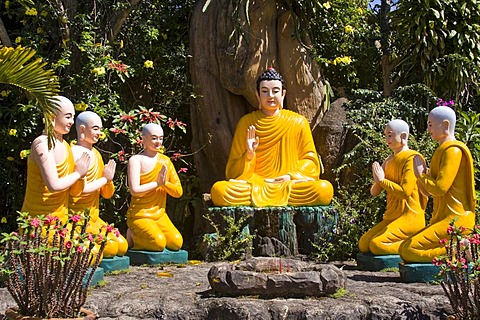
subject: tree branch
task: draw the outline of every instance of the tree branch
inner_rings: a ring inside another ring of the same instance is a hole
[[[12,43],[5,27],[3,22],[1,18],[0,19],[0,40],[3,45],[7,47],[11,47],[12,45]]]
[[[109,26],[109,30],[107,30],[107,33],[109,37],[109,41],[112,42],[114,41],[120,32],[121,29],[123,25],[126,21],[129,15],[133,10],[141,1],[142,0],[127,0],[125,1],[129,2],[129,6],[125,9],[121,11],[117,12],[115,12],[109,20],[110,21]]]

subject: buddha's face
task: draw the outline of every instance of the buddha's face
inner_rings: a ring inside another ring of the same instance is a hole
[[[152,127],[144,134],[142,138],[144,149],[150,151],[154,151],[158,152],[161,148],[163,143],[164,136],[163,135],[163,130],[159,127]]]
[[[258,95],[259,100],[262,111],[269,113],[274,112],[282,108],[283,106],[283,102],[285,94],[285,90],[283,90],[281,81],[277,80],[265,80],[260,83]]]
[[[98,117],[93,116],[89,118],[87,123],[84,127],[83,133],[83,137],[84,141],[92,145],[98,142],[100,138],[102,131],[102,122],[100,118]]]
[[[398,130],[395,130],[389,126],[386,126],[385,131],[384,131],[386,143],[389,147],[392,150],[396,150],[403,147],[402,137],[401,134],[403,133]]]
[[[56,115],[53,119],[53,124],[55,132],[63,135],[69,133],[74,122],[75,110],[73,104],[69,101],[63,101],[59,104],[60,108]]]
[[[445,125],[444,120],[437,117],[429,115],[428,117],[427,126],[427,130],[433,140],[440,141],[446,137],[448,136],[448,128],[445,128],[446,123]]]

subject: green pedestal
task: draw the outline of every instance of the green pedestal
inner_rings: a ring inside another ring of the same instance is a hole
[[[104,280],[104,269],[100,267],[96,267],[95,271],[90,282],[89,287],[92,287],[98,285],[99,282]],[[83,283],[85,287],[88,278],[91,272],[91,268],[89,268],[83,282]]]
[[[166,249],[160,252],[150,251],[132,250],[128,250],[126,254],[130,259],[130,265],[143,265],[145,264],[150,265],[154,265],[170,263],[185,264],[188,262],[188,252],[184,250],[174,251],[170,251]]]
[[[130,259],[128,256],[124,256],[120,257],[118,256],[114,256],[116,257],[108,258],[104,258],[103,257],[102,262],[98,265],[103,268],[105,273],[109,273],[113,271],[125,270],[129,269],[130,263]]]
[[[405,263],[403,262],[399,264],[399,268],[400,276],[402,281],[407,283],[420,282],[426,283],[431,282],[436,282],[442,279],[437,275],[440,271],[440,267],[434,265],[430,263]]]
[[[357,266],[363,270],[368,271],[380,271],[389,268],[399,268],[399,263],[402,261],[399,255],[374,255],[370,253],[358,253],[356,257]]]

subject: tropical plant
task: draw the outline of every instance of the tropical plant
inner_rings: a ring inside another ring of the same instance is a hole
[[[89,285],[102,256],[106,243],[108,233],[113,231],[113,227],[109,226],[104,229],[102,233],[94,235],[86,232],[88,218],[88,211],[84,214],[70,214],[68,221],[63,221],[52,215],[32,217],[27,212],[20,213],[17,220],[19,231],[8,234],[3,232],[1,242],[4,246],[3,253],[4,261],[0,269],[0,273],[9,292],[17,304],[19,313],[25,316],[33,316],[42,318],[73,317],[79,316],[80,310],[86,301]]]
[[[456,226],[454,219],[446,231],[450,235],[449,239],[441,239],[440,242],[445,244],[446,251],[446,255],[433,259],[433,263],[440,268],[441,285],[450,302],[454,312],[454,319],[460,319],[471,320],[480,318],[480,226],[476,225],[471,231],[462,226]]]

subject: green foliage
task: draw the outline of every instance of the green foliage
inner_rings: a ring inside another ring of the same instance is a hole
[[[477,94],[479,78],[480,28],[480,2],[476,0],[453,1],[449,0],[437,0],[433,1],[417,0],[401,0],[398,4],[396,9],[391,12],[392,27],[395,31],[396,52],[402,59],[399,71],[403,73],[404,82],[423,82],[434,90],[438,96],[457,100],[465,103],[472,94]]]
[[[233,260],[240,259],[245,254],[251,251],[254,235],[250,234],[248,227],[248,216],[243,216],[238,219],[229,215],[222,215],[223,223],[216,224],[209,215],[204,216],[216,232],[212,234],[205,234],[203,240],[207,246],[207,252],[206,261]]]
[[[348,290],[344,288],[339,288],[336,292],[328,296],[335,299],[344,297],[348,295]]]

